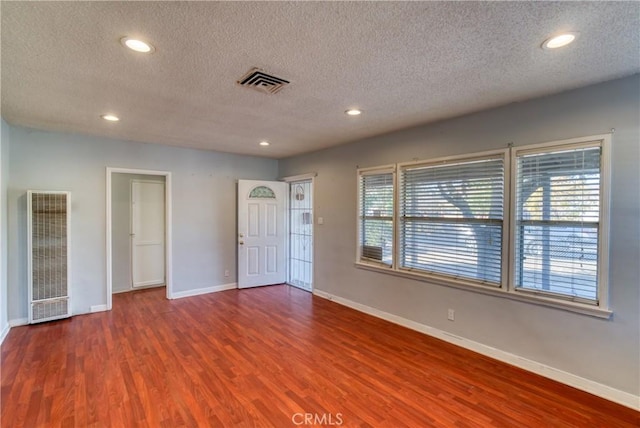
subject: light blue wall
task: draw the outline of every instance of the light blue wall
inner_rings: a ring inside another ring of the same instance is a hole
[[[631,77],[551,96],[363,140],[346,145],[280,161],[280,177],[317,172],[315,183],[315,216],[324,218],[324,225],[315,225],[315,289],[319,290],[511,353],[637,396],[640,392],[640,175],[640,76]],[[608,320],[449,287],[432,282],[423,282],[355,268],[357,199],[356,168],[505,148],[512,141],[516,146],[610,132],[615,127],[612,152],[610,300],[614,315]],[[447,308],[455,308],[456,322],[447,321]]]
[[[225,268],[235,273],[236,263],[236,183],[238,179],[276,179],[278,161],[268,159],[85,136],[40,131],[10,126],[10,155],[8,201],[9,235],[9,286],[8,290],[9,320],[27,318],[26,219],[26,190],[71,190],[71,230],[70,235],[73,314],[88,313],[92,305],[106,305],[106,166],[113,167],[168,171],[172,172],[173,200],[172,206],[173,250],[173,292],[182,292],[234,282],[236,277],[224,278]]]

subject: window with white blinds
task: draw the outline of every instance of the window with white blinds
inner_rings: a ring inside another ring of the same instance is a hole
[[[524,290],[532,290],[549,295],[587,303],[598,303],[598,254],[601,196],[601,145],[598,143],[573,147],[516,152],[516,222],[514,226],[515,240],[515,287]]]
[[[454,157],[384,166],[358,171],[359,203],[358,264],[373,269],[382,267],[384,272],[412,278],[427,278],[438,283],[481,287],[486,292],[608,318],[608,235],[610,135],[599,135]]]
[[[393,262],[394,194],[394,169],[387,168],[379,170],[364,170],[359,172],[359,259],[363,261],[392,266]]]
[[[399,258],[399,267],[403,269],[434,273],[479,282],[486,285],[500,286],[502,274],[502,246],[505,179],[505,166],[504,153],[490,157],[451,161],[444,163],[411,165],[400,167],[399,211],[399,237],[400,241]]]

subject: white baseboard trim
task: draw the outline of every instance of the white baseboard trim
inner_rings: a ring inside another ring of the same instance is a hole
[[[226,284],[208,287],[190,290],[172,293],[169,297],[171,299],[177,299],[194,296],[211,293],[234,289],[238,288],[237,287],[237,283],[230,283]]]
[[[389,313],[319,290],[314,290],[313,294],[359,311],[428,335],[509,364],[581,390],[636,410],[640,410],[640,397],[608,386],[532,360],[455,335],[393,314]]]
[[[95,305],[90,307],[90,313],[92,313],[106,311],[108,310],[106,304],[102,304],[104,305]]]
[[[7,324],[0,334],[0,345],[1,345],[8,334],[11,328],[12,327],[8,324]]]
[[[27,325],[29,321],[28,318],[19,318],[17,319],[9,320],[9,326],[11,327],[15,327],[20,326]]]
[[[149,281],[145,281],[137,283],[137,285],[132,285],[133,290],[145,288],[151,288],[152,286],[159,287],[164,286],[166,285],[164,281],[163,282],[159,282],[156,280],[151,280]]]
[[[120,290],[116,290],[112,291],[112,294],[120,294],[125,293],[142,290],[146,290],[148,289],[165,287],[167,286],[163,283],[164,284],[155,284],[147,286],[143,286],[131,287],[128,289]]]

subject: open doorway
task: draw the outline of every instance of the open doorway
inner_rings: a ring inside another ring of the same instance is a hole
[[[171,177],[170,172],[107,168],[107,310],[112,308],[112,294],[145,288],[166,286],[166,297],[171,298]]]
[[[164,213],[165,201],[165,176],[116,173],[112,178],[112,293],[126,292],[147,287],[165,286],[165,217]]]

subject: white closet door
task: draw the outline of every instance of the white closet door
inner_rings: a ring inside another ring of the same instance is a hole
[[[132,267],[133,287],[139,287],[165,284],[165,187],[164,183],[136,180],[132,180],[132,194],[132,223],[131,238],[132,246]]]

